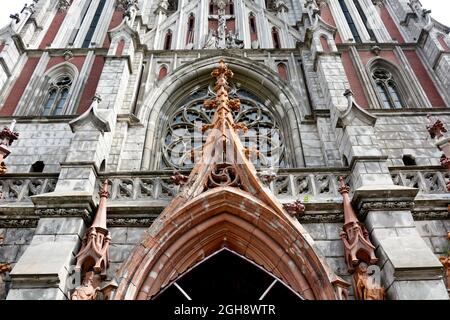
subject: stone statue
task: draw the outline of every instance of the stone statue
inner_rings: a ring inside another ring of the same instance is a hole
[[[236,34],[229,32],[226,37],[226,44],[228,49],[240,49],[244,48],[244,41],[237,38]]]
[[[218,44],[218,39],[217,32],[215,31],[210,31],[207,38],[207,39],[203,48],[206,49],[216,49]]]
[[[100,292],[100,287],[95,284],[99,281],[96,281],[96,277],[93,272],[87,272],[84,278],[82,285],[76,288],[74,292],[73,292],[71,296],[71,300],[97,300],[99,292]]]
[[[384,300],[385,294],[385,290],[370,279],[368,272],[368,268],[367,263],[361,262],[358,266],[354,275],[355,279],[355,295],[357,299],[364,300]]]

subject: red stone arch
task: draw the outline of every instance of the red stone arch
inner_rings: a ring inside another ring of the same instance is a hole
[[[296,220],[286,215],[281,215],[260,200],[239,189],[223,187],[210,190],[200,195],[175,211],[159,217],[147,232],[144,239],[118,271],[119,286],[116,293],[115,299],[150,299],[165,287],[203,259],[225,247],[253,261],[281,280],[306,299],[335,299],[334,290],[329,278],[330,272],[320,259],[302,233],[302,228]]]

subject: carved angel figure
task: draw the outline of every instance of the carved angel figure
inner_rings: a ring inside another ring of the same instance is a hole
[[[356,286],[355,287],[355,294],[358,299],[363,300],[384,300],[385,294],[385,289],[375,284],[369,276],[368,272],[368,268],[367,263],[361,262],[357,268],[355,275]]]
[[[93,272],[87,272],[84,278],[82,285],[76,288],[72,294],[71,296],[71,300],[97,300],[98,294],[100,291],[100,287],[94,286],[95,278],[95,276]]]

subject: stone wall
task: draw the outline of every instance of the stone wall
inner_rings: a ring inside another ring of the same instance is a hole
[[[415,221],[415,224],[420,235],[433,252],[437,255],[437,257],[444,255],[450,252],[450,242],[447,238],[447,235],[450,230],[450,220],[431,220],[429,221]]]
[[[23,253],[30,243],[33,237],[35,230],[34,228],[0,228],[0,237],[3,236],[4,240],[0,242],[0,264],[5,263],[9,264],[13,268],[18,260],[19,260]],[[4,300],[9,290],[11,280],[8,273],[0,274],[0,300]]]
[[[114,278],[116,272],[120,266],[128,257],[135,246],[138,245],[145,232],[148,229],[144,227],[110,227],[109,229],[111,234],[112,240],[110,247],[110,264],[107,272],[110,277]]]
[[[404,166],[402,159],[403,155],[412,155],[415,159],[417,165],[429,166],[430,165],[440,165],[440,159],[442,152],[437,149],[426,128],[429,122],[425,114],[421,115],[412,115],[402,114],[397,116],[392,114],[388,116],[378,115],[378,119],[375,128],[375,132],[379,142],[380,148],[384,154],[389,155],[388,166]],[[445,123],[449,123],[450,119],[450,115],[435,115]]]
[[[67,122],[61,122],[49,123],[37,120],[32,122],[17,123],[15,129],[20,135],[19,140],[15,141],[11,147],[11,155],[5,160],[8,167],[8,172],[15,173],[26,173],[30,172],[31,166],[38,161],[43,161],[45,165],[44,173],[58,173],[60,170],[60,163],[65,161],[73,135]],[[0,127],[2,128],[10,124],[6,122],[1,122]]]
[[[344,256],[344,250],[342,241],[339,235],[342,230],[343,224],[341,223],[304,223],[303,226],[315,241],[316,246],[321,254],[325,257],[328,264],[336,274],[349,283],[352,284],[352,277],[348,271]],[[354,299],[353,285],[349,289],[349,299],[352,300]]]

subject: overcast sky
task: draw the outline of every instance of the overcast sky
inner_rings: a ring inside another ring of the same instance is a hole
[[[437,20],[445,25],[450,26],[450,0],[421,0],[422,5],[427,9],[432,9],[432,16]],[[31,4],[33,0],[1,0],[0,27],[2,27],[10,22],[11,20],[9,17],[10,14],[20,12],[23,7],[25,3]]]

